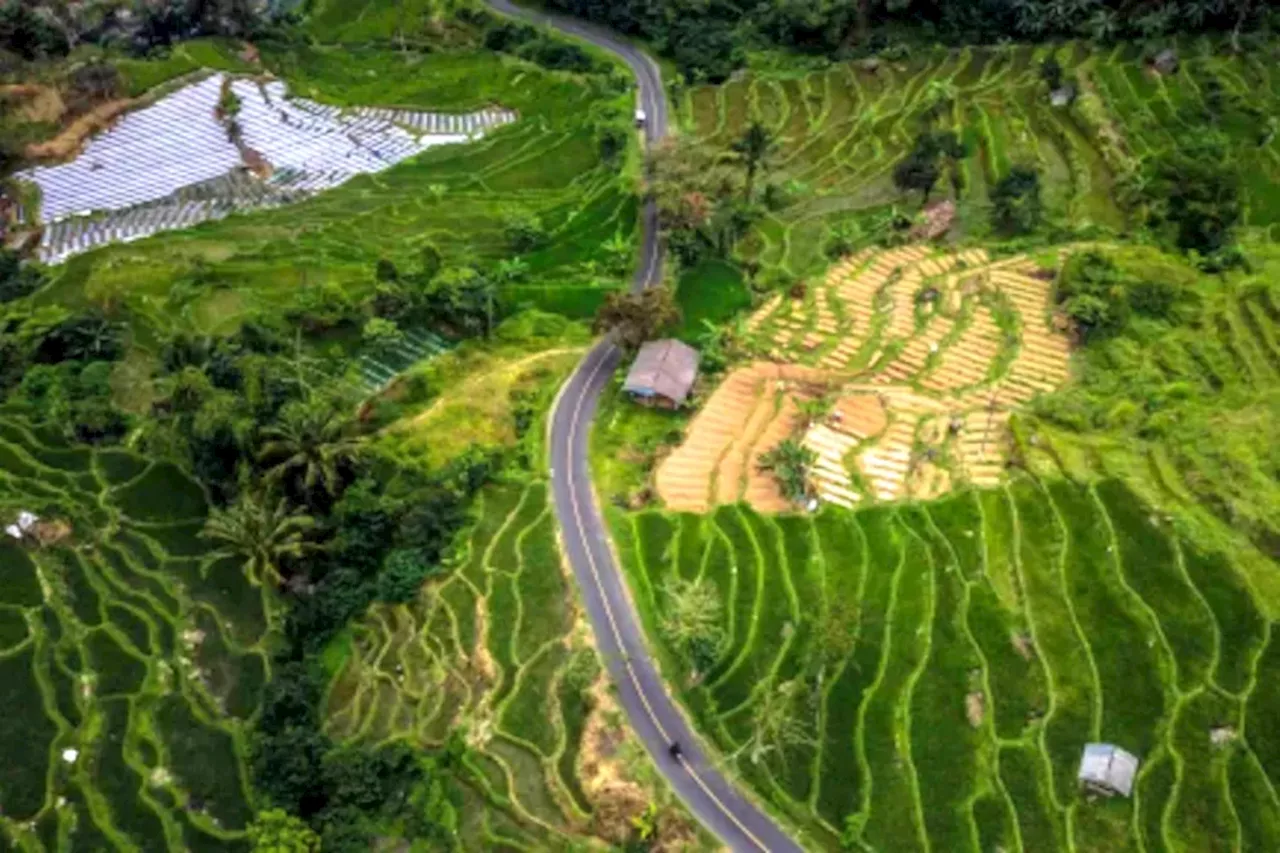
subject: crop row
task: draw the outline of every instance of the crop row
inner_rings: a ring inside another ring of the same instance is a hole
[[[72,449],[55,433],[33,427],[15,410],[0,417],[0,514],[7,525],[24,509],[43,519],[35,537],[0,542],[0,720],[0,832],[25,850],[108,849],[226,849],[237,841],[251,817],[244,760],[244,724],[255,712],[268,671],[262,642],[271,616],[265,598],[236,564],[205,557],[208,544],[198,539],[206,509],[202,490],[169,463],[152,463],[125,450]]]
[[[336,738],[373,742],[401,738],[428,745],[437,744],[460,725],[469,734],[471,783],[467,791],[484,817],[463,829],[466,849],[487,849],[496,843],[534,849],[564,846],[601,832],[583,755],[591,746],[586,735],[589,719],[596,708],[599,666],[575,625],[574,600],[561,566],[545,484],[503,485],[482,493],[480,512],[454,570],[444,581],[428,585],[417,601],[403,607],[376,606],[354,629],[351,653],[330,686],[327,727]],[[597,754],[590,759],[593,769],[603,759]]]
[[[960,492],[936,503],[849,512],[830,506],[814,517],[760,515],[743,506],[725,506],[705,518],[648,511],[618,522],[624,559],[654,636],[665,637],[674,577],[705,579],[724,606],[715,663],[695,674],[683,652],[667,644],[663,652],[676,684],[703,731],[722,748],[726,763],[826,847],[843,831],[868,850],[1214,849],[1227,838],[1243,849],[1270,850],[1280,843],[1280,712],[1276,694],[1280,645],[1246,575],[1226,556],[1191,543],[1117,480],[1088,487],[1023,478],[1000,490]],[[1089,801],[1077,793],[1075,774],[1084,742],[1113,741],[1144,759],[1133,800]],[[783,695],[791,722],[782,727],[769,719]]]
[[[1136,52],[1128,48],[1102,53],[1075,44],[927,52],[899,62],[849,62],[797,79],[777,80],[753,74],[719,86],[690,89],[681,105],[683,121],[708,143],[725,146],[740,135],[749,121],[764,122],[782,143],[769,168],[774,179],[797,188],[790,203],[763,219],[745,243],[746,253],[764,264],[801,277],[823,267],[822,243],[829,227],[900,200],[891,183],[891,169],[910,147],[925,112],[937,112],[937,127],[954,130],[969,146],[959,200],[962,211],[984,208],[990,187],[1016,163],[1032,163],[1040,168],[1048,211],[1079,226],[1088,223],[1121,230],[1126,220],[1115,199],[1116,177],[1130,172],[1139,158],[1183,145],[1209,120],[1211,106],[1239,149],[1252,223],[1265,225],[1280,218],[1280,195],[1274,191],[1280,172],[1280,140],[1267,139],[1264,116],[1276,113],[1275,71],[1252,59],[1220,54],[1208,40],[1180,44],[1181,66],[1177,73],[1163,77],[1147,70]],[[1100,115],[1082,105],[1054,107],[1039,68],[1052,55],[1062,64],[1065,80],[1081,89],[1082,101],[1098,100]],[[1206,95],[1207,86],[1220,87],[1221,94]]]

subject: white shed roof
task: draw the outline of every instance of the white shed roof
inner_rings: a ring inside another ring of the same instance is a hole
[[[1085,745],[1078,776],[1080,782],[1119,793],[1127,797],[1131,794],[1139,763],[1135,756],[1120,748],[1110,744],[1090,743]]]

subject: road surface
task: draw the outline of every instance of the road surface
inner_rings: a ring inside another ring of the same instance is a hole
[[[620,362],[621,352],[607,338],[594,346],[560,392],[550,417],[549,430],[553,501],[568,558],[577,581],[602,656],[617,687],[617,697],[633,729],[668,782],[692,813],[718,838],[735,851],[800,852],[801,848],[767,815],[742,795],[734,784],[708,762],[686,718],[667,691],[646,644],[643,629],[609,545],[607,529],[594,497],[588,461],[589,434],[600,396]],[[660,69],[649,56],[605,30],[580,21],[514,6],[507,0],[489,0],[494,10],[579,37],[622,58],[631,69],[639,87],[639,103],[646,115],[645,142],[652,143],[667,135],[667,108]],[[656,205],[647,199],[642,210],[642,249],[633,289],[639,290],[662,280],[663,251],[659,240]],[[673,741],[682,744],[682,756],[673,759],[668,749]]]

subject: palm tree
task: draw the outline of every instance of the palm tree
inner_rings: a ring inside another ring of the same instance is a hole
[[[266,473],[268,482],[279,482],[294,476],[308,497],[315,496],[318,491],[329,497],[336,497],[342,486],[343,470],[354,462],[361,450],[359,437],[353,433],[349,421],[339,418],[333,411],[314,404],[293,404],[284,408],[281,422],[263,430],[266,441],[259,454],[259,461],[271,464]]]
[[[504,283],[512,283],[522,281],[527,278],[529,271],[529,264],[520,257],[513,257],[500,260],[495,268],[495,278]]]
[[[732,148],[740,157],[746,170],[746,178],[745,193],[748,200],[752,199],[755,174],[772,153],[775,147],[775,141],[771,132],[759,122],[753,121],[738,140],[733,143]]]
[[[277,586],[283,582],[278,564],[286,557],[298,558],[314,546],[304,541],[304,534],[316,527],[315,519],[307,515],[291,511],[286,500],[282,498],[272,507],[265,506],[255,495],[246,494],[226,510],[214,509],[206,522],[200,537],[220,543],[214,556],[243,558],[251,578],[260,584],[268,579]]]
[[[1115,13],[1105,9],[1100,9],[1093,14],[1088,23],[1088,29],[1093,40],[1104,43],[1109,42],[1115,38],[1119,31],[1119,22]]]

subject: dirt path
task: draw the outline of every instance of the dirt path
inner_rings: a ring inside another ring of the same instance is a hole
[[[95,133],[110,126],[119,116],[136,105],[137,101],[130,99],[121,99],[100,104],[87,113],[77,118],[52,139],[29,145],[24,151],[26,158],[34,160],[67,160],[78,154],[87,139]]]
[[[579,354],[586,351],[586,346],[557,348],[536,353],[513,362],[504,363],[471,377],[438,398],[424,411],[396,429],[408,430],[422,427],[441,411],[446,406],[455,401],[460,392],[477,389],[500,373],[517,373],[529,365],[551,357],[569,354]]]

